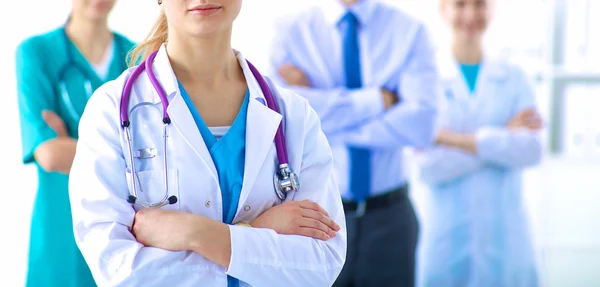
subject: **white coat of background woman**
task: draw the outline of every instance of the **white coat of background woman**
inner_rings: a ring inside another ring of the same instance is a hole
[[[447,105],[442,114],[436,141],[437,147],[425,151],[420,163],[420,173],[423,180],[428,186],[427,203],[429,207],[425,210],[419,272],[420,286],[455,286],[476,287],[480,286],[531,287],[537,285],[536,267],[522,190],[521,176],[523,169],[538,164],[542,153],[540,138],[541,119],[536,111],[535,96],[527,77],[521,69],[502,61],[494,59],[484,52],[483,37],[493,13],[495,0],[441,0],[441,14],[452,30],[451,54],[441,56],[440,66],[445,85]]]

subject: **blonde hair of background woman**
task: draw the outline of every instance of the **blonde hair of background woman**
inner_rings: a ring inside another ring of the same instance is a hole
[[[151,31],[148,36],[131,51],[127,57],[129,66],[132,67],[145,60],[153,52],[160,49],[161,45],[167,41],[168,35],[168,25],[166,16],[164,10],[161,9],[159,16]]]

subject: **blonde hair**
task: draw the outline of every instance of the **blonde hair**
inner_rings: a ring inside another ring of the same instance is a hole
[[[167,41],[168,35],[168,25],[166,16],[163,9],[161,9],[159,16],[152,29],[148,36],[140,43],[136,47],[130,51],[127,58],[129,67],[135,66],[148,58],[151,53],[159,49],[160,49],[161,45]]]

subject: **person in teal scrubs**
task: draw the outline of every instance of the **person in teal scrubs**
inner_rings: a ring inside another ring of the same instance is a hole
[[[119,76],[126,68],[126,55],[135,44],[123,36],[110,31],[107,24],[107,18],[116,0],[91,1],[74,0],[70,18],[66,25],[53,31],[27,39],[20,44],[16,53],[16,69],[23,154],[23,163],[28,164],[32,163],[37,166],[38,186],[32,217],[26,286],[37,286],[84,287],[96,285],[84,260],[75,244],[68,191],[68,175],[74,157],[77,138],[79,118],[92,92],[102,84]]]

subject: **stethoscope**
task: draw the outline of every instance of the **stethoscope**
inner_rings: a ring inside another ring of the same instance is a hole
[[[127,201],[131,204],[137,204],[144,208],[159,208],[171,204],[175,204],[178,200],[175,195],[169,196],[168,162],[167,147],[167,127],[172,123],[167,111],[169,104],[167,96],[162,87],[156,78],[152,68],[152,63],[158,52],[154,51],[144,62],[137,66],[125,83],[120,104],[120,111],[121,125],[125,133],[131,170],[130,178],[132,193],[127,197]],[[140,201],[137,196],[138,192],[136,182],[136,177],[142,192],[141,183],[137,171],[135,167],[130,128],[131,124],[128,113],[129,102],[133,85],[144,69],[155,90],[158,94],[163,108],[163,151],[164,183],[165,193],[163,198],[159,201],[153,203]],[[296,173],[294,173],[289,165],[285,139],[283,135],[282,127],[280,123],[274,139],[278,160],[278,169],[274,175],[274,185],[276,194],[280,200],[285,200],[288,193],[297,191],[299,188],[299,179]],[[269,108],[279,114],[279,111],[272,93],[263,77],[251,63],[246,61],[252,73],[257,80],[264,95]]]
[[[79,74],[83,75],[84,79],[83,83],[85,91],[85,95],[88,100],[93,93],[91,81],[85,70],[80,67],[75,61],[73,55],[74,52],[68,37],[66,33],[66,29],[63,27],[63,38],[67,56],[67,62],[59,72],[58,83],[59,88],[60,92],[60,96],[65,106],[69,117],[73,119],[77,123],[81,117],[81,113],[77,112],[69,94],[66,84],[66,78],[68,73],[71,69],[75,69]]]
[[[93,93],[92,81],[90,80],[90,76],[85,69],[78,65],[74,59],[74,55],[73,46],[68,37],[66,31],[66,23],[62,30],[63,34],[63,38],[67,56],[67,62],[59,72],[58,80],[58,84],[60,92],[60,96],[66,108],[69,117],[75,122],[78,123],[82,113],[77,111],[70,97],[66,84],[66,79],[71,69],[75,69],[75,71],[84,77],[83,84],[85,91],[85,97],[89,100]],[[119,45],[117,37],[114,37],[114,45]],[[126,69],[125,65],[122,70]]]

